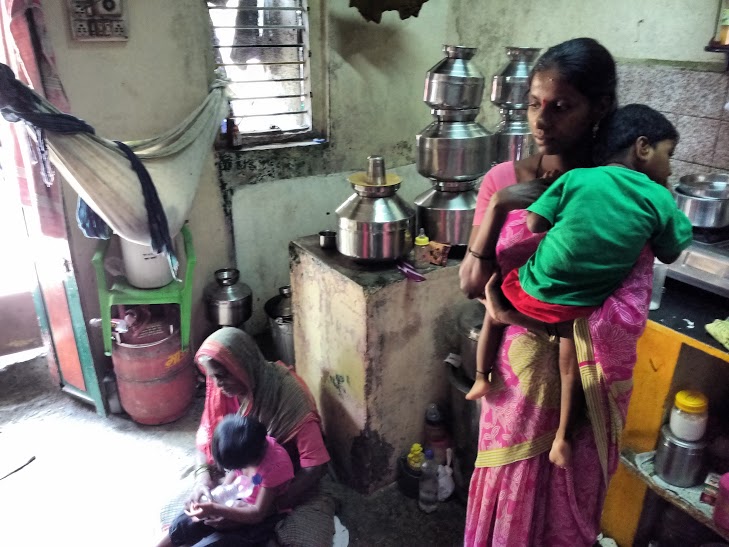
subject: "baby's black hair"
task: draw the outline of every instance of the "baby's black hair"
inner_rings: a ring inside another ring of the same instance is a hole
[[[678,142],[679,136],[678,132],[671,122],[661,113],[643,104],[629,104],[618,109],[601,122],[596,138],[593,152],[595,165],[604,165],[621,154],[634,144],[639,137],[644,136],[650,145],[654,146],[661,141],[668,139]]]
[[[215,429],[213,437],[212,448],[213,457],[218,466],[229,470],[246,468],[260,463],[266,450],[266,428],[255,418],[232,414],[224,417]]]

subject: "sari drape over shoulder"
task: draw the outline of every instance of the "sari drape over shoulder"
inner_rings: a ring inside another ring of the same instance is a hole
[[[574,331],[581,378],[587,405],[587,419],[574,431],[572,468],[558,469],[550,463],[547,456],[559,422],[560,398],[560,379],[558,365],[559,342],[512,325],[505,332],[494,371],[492,389],[482,401],[477,462],[469,490],[465,545],[529,545],[568,546],[593,545],[599,532],[599,522],[609,477],[615,472],[619,458],[619,444],[632,388],[632,372],[636,359],[637,341],[645,327],[650,296],[653,255],[647,246],[626,280],[605,303],[588,317],[575,321]],[[513,211],[508,218],[497,245],[497,259],[503,273],[521,265],[533,253],[542,237],[527,230],[525,211]]]
[[[255,417],[268,428],[268,434],[276,439],[282,445],[292,440],[305,424],[311,421],[320,422],[314,399],[305,383],[295,372],[282,363],[272,363],[265,360],[252,337],[239,329],[225,326],[207,338],[196,354],[196,362],[204,355],[218,362],[240,382],[248,387],[249,396],[242,401],[224,394],[210,379],[206,383],[206,402],[196,440],[197,448],[205,454],[208,462],[212,463],[211,443],[215,427],[225,415],[239,412],[243,415]]]

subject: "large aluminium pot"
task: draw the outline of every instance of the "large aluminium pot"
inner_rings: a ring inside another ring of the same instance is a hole
[[[420,227],[431,240],[452,245],[467,245],[473,223],[477,199],[477,193],[474,188],[475,182],[456,183],[448,182],[437,182],[432,188],[421,194],[414,201],[416,208],[416,227],[419,232]]]
[[[413,246],[413,234],[415,226],[415,212],[403,199],[396,195],[402,179],[396,175],[386,174],[384,160],[381,156],[369,156],[367,172],[356,173],[348,179],[356,192],[336,209],[338,220],[337,249],[342,254],[358,261],[369,262],[396,260],[408,254]]]
[[[531,68],[539,53],[540,48],[522,47],[505,47],[506,53],[509,60],[492,78],[491,101],[502,108],[515,109],[527,109],[528,79]]]
[[[239,281],[239,270],[232,268],[215,270],[215,281],[205,287],[204,294],[208,319],[215,325],[238,327],[250,318],[252,309],[252,292],[249,286]]]
[[[435,109],[463,109],[480,108],[485,84],[485,77],[469,63],[476,52],[476,48],[449,45],[445,45],[442,50],[447,56],[430,69],[426,75],[424,95],[424,102]]]
[[[417,169],[420,174],[433,180],[462,182],[475,180],[482,176],[491,167],[493,141],[491,133],[475,121],[478,109],[457,111],[437,110],[432,112],[438,119],[429,125],[416,136],[417,148]]]

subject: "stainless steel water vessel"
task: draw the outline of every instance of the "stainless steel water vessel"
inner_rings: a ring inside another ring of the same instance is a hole
[[[446,56],[426,73],[424,96],[424,101],[434,109],[461,109],[480,108],[483,93],[485,85],[485,78],[470,62],[477,50],[473,48],[451,45],[444,45],[443,50]]]
[[[463,182],[437,182],[432,188],[421,194],[415,199],[416,213],[416,224],[418,229],[423,228],[428,237],[435,241],[456,245],[462,245],[467,243],[472,228],[477,198],[474,180]]]
[[[356,173],[348,178],[355,191],[336,211],[338,218],[338,228],[337,247],[340,253],[359,261],[378,261],[393,260],[407,255],[413,246],[413,236],[415,225],[415,212],[403,199],[396,195],[402,180],[399,176],[386,173],[384,159],[380,156],[369,156],[367,172]]]

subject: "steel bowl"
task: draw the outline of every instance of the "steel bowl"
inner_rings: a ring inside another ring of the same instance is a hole
[[[697,174],[687,175],[680,178],[677,187],[683,193],[690,196],[702,198],[717,199],[729,199],[729,174],[723,173],[712,173],[708,174]]]
[[[676,203],[678,207],[689,219],[694,227],[705,228],[723,228],[729,225],[729,199],[720,199],[699,197],[686,194],[681,188],[676,187],[673,192]]]

